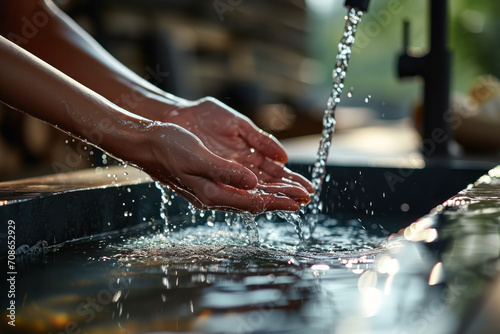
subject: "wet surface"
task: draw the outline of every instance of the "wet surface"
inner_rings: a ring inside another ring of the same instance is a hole
[[[151,182],[151,178],[146,174],[136,168],[124,165],[118,166],[107,166],[88,169],[67,173],[62,173],[40,177],[29,178],[25,179],[5,182],[0,183],[0,206],[8,204],[10,202],[34,198],[45,195],[52,195],[64,192],[88,189],[104,188],[112,185],[117,186],[133,185],[146,182]]]
[[[323,216],[307,245],[300,245],[294,226],[283,222],[269,222],[263,217],[258,220],[261,246],[248,245],[245,226],[235,221],[228,225],[219,212],[207,222],[209,214],[193,223],[190,214],[170,217],[170,226],[177,225],[173,232],[164,233],[162,223],[145,224],[140,231],[103,235],[46,248],[40,253],[34,254],[25,248],[20,256],[17,285],[19,293],[16,331],[26,333],[55,333],[80,330],[90,333],[161,333],[169,332],[240,333],[432,333],[481,332],[485,325],[477,330],[476,317],[486,317],[489,311],[498,312],[484,296],[488,295],[500,267],[498,260],[500,250],[499,169],[495,169],[476,183],[389,239],[383,229],[363,229],[370,222],[343,221]]]
[[[357,228],[342,227],[330,236],[338,241],[345,237],[345,245],[337,244],[329,251],[323,246],[300,250],[290,243],[279,246],[272,235],[259,247],[247,245],[243,226],[230,228],[224,223],[215,223],[213,227],[203,226],[187,227],[167,235],[156,233],[144,236],[109,236],[100,240],[73,242],[47,250],[42,255],[26,255],[23,269],[18,275],[18,285],[24,296],[23,307],[18,309],[17,329],[21,332],[41,332],[59,331],[69,324],[76,323],[78,327],[90,333],[103,331],[120,333],[121,327],[133,332],[188,330],[206,332],[234,331],[245,332],[262,330],[284,332],[300,331],[311,326],[319,328],[324,325],[316,324],[314,308],[326,304],[331,308],[336,301],[322,288],[324,279],[331,283],[333,291],[339,289],[339,298],[343,295],[342,290],[356,291],[357,274],[345,269],[345,265],[339,257],[345,255],[345,261],[354,261],[351,256],[363,256],[352,266],[364,270],[373,263],[373,258],[380,252],[377,248],[384,240],[364,233],[366,241],[361,248],[349,240],[349,235],[360,234]],[[275,232],[283,235],[295,233],[293,226],[280,223]],[[30,278],[37,276],[36,285]]]

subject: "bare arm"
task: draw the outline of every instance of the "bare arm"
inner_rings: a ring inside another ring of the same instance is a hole
[[[209,151],[198,138],[177,125],[151,121],[120,108],[93,91],[82,85],[4,38],[0,36],[0,100],[14,108],[41,119],[75,136],[101,148],[118,158],[135,165],[148,172],[151,176],[175,189],[199,208],[219,208],[249,211],[256,213],[268,210],[297,210],[301,204],[308,201],[308,194],[295,187],[288,192],[289,197],[272,194],[281,191],[270,186],[258,186],[268,194],[246,191],[257,186],[257,178],[251,171],[239,164],[222,158]]]
[[[166,93],[137,75],[118,61],[112,56],[86,32],[62,11],[50,0],[25,0],[21,1],[1,1],[0,6],[0,33],[5,37],[49,64],[123,108],[151,119],[153,115],[166,114],[178,106],[186,103],[186,101]]]
[[[284,168],[281,164],[287,162],[287,155],[279,142],[258,128],[247,118],[214,99],[203,99],[192,102],[178,98],[159,89],[134,73],[115,59],[69,17],[55,6],[51,0],[24,0],[22,1],[5,1],[0,4],[0,15],[6,16],[4,21],[0,21],[1,33],[32,53],[109,100],[127,110],[150,119],[179,125],[196,135],[212,152],[227,159],[236,161],[251,169],[258,177],[261,183],[281,183],[285,186],[290,183],[313,192],[313,186],[303,177]],[[34,24],[36,33],[26,34],[29,24]]]
[[[2,102],[52,125],[57,125],[74,136],[84,139],[94,129],[98,129],[104,124],[109,124],[109,129],[101,129],[99,139],[91,140],[91,144],[103,146],[104,150],[116,151],[115,147],[108,147],[102,135],[116,131],[123,135],[132,127],[139,128],[146,128],[151,121],[123,110],[84,86],[0,36],[0,98]],[[116,127],[116,123],[122,126]]]

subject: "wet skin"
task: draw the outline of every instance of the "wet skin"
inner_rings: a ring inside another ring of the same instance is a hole
[[[207,98],[196,101],[186,101],[162,91],[133,73],[116,60],[50,1],[29,0],[17,2],[3,1],[0,5],[0,32],[5,38],[0,39],[0,85],[2,102],[53,125],[106,151],[116,157],[135,165],[147,172],[154,178],[170,186],[199,208],[220,209],[258,213],[269,210],[296,210],[310,201],[311,184],[305,178],[284,168],[287,157],[284,150],[277,140],[257,128],[249,119],[214,99]],[[29,38],[24,38],[25,21],[20,19],[33,17],[35,13],[39,16],[45,14],[48,22]],[[29,90],[26,82],[29,77]]]

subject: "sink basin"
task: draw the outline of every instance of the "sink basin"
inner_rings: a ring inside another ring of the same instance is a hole
[[[144,174],[129,167],[116,166],[103,170],[90,170],[0,184],[1,220],[15,223],[17,252],[15,260],[16,291],[23,295],[23,303],[16,304],[16,330],[33,333],[64,332],[66,328],[92,333],[120,333],[124,330],[146,333],[188,332],[192,333],[249,332],[259,333],[352,332],[380,333],[392,330],[410,333],[473,333],[495,329],[497,324],[490,314],[498,314],[495,300],[487,297],[476,314],[470,307],[483,295],[498,293],[498,283],[494,285],[499,251],[497,181],[485,175],[472,187],[458,193],[487,172],[485,166],[447,165],[412,169],[328,166],[327,183],[322,194],[324,219],[317,225],[309,246],[301,246],[292,226],[278,222],[258,221],[262,246],[249,245],[244,227],[224,223],[224,213],[191,214],[186,201],[170,194],[168,208],[169,226],[175,230],[168,233],[160,213],[160,189]],[[292,164],[290,168],[308,174],[311,166]],[[388,234],[401,231],[388,240]],[[1,323],[0,331],[8,325]]]
[[[111,166],[104,169],[100,168],[0,183],[0,216],[3,221],[13,219],[21,232],[17,234],[17,245],[32,245],[41,239],[53,244],[73,239],[135,226],[152,221],[160,222],[160,191],[147,175],[132,167]],[[322,212],[339,220],[359,219],[361,223],[382,225],[385,230],[394,232],[404,227],[473,182],[490,168],[491,164],[468,165],[462,164],[458,166],[432,166],[421,169],[407,169],[372,167],[338,166],[328,166],[328,181],[322,192],[324,203]],[[289,168],[309,176],[312,167],[299,164],[290,164]],[[186,201],[180,200],[179,205],[171,208],[170,216],[175,217],[177,213],[187,210]],[[1,250],[5,251],[6,243],[0,243]]]

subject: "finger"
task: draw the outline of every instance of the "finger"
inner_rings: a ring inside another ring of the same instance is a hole
[[[284,211],[296,211],[300,209],[300,203],[293,199],[282,195],[265,193],[261,190],[249,190],[238,189],[219,183],[213,182],[205,179],[206,181],[201,188],[202,192],[197,194],[197,198],[210,209],[214,209],[230,211],[246,211],[258,214],[267,211],[283,210]],[[198,185],[200,180],[197,181]]]
[[[193,173],[204,177],[210,180],[241,189],[252,189],[256,187],[258,183],[257,177],[251,170],[236,162],[222,158],[208,151],[204,157],[197,169],[197,173]]]
[[[235,160],[243,165],[252,171],[257,177],[260,183],[264,182],[267,183],[279,183],[285,181],[288,183],[308,189],[307,191],[313,192],[312,187],[305,187],[309,184],[308,180],[299,175],[294,177],[292,172],[287,169],[282,165],[271,161],[267,158],[263,156],[259,153],[256,153],[251,156],[251,160],[248,156],[247,159],[237,159]],[[267,172],[264,169],[267,169],[274,175],[271,175]],[[262,169],[261,166],[265,161],[266,163]],[[300,182],[294,181],[296,180],[300,180]]]
[[[264,182],[269,183],[276,182],[280,182],[282,178],[276,178],[270,175],[266,172],[261,169],[260,169],[259,165],[251,164],[246,164],[244,163],[243,165],[248,168],[255,174],[259,181],[259,183]]]
[[[310,193],[314,193],[314,189],[308,180],[299,174],[295,174],[282,166],[269,161],[265,164],[271,164],[275,166],[267,167],[275,176],[271,175],[262,169],[261,166],[263,162],[266,158],[262,158],[259,163],[259,165],[251,164],[243,164],[248,168],[256,175],[259,181],[259,184],[266,183],[281,183],[285,182],[290,185],[292,185],[306,189]],[[263,166],[266,168],[266,165]],[[275,168],[277,165],[277,169]]]
[[[272,176],[265,172],[261,170],[256,171],[253,172],[257,175],[259,182],[259,184],[272,184],[276,183],[290,185],[301,188],[302,189],[307,192],[309,192],[310,191],[305,188],[305,186],[300,183],[286,177],[276,177]]]
[[[308,204],[311,200],[309,193],[301,186],[296,186],[291,184],[279,183],[269,183],[265,184],[259,184],[256,189],[262,190],[266,193],[280,195],[288,197],[293,199],[300,204]]]
[[[277,184],[281,184],[287,187],[292,186],[300,188],[306,193],[309,192],[302,184],[293,180],[289,179],[285,177],[275,177],[270,175],[264,171],[258,168],[257,166],[252,165],[247,167],[257,176],[259,185]]]
[[[240,135],[248,144],[251,147],[270,159],[277,162],[286,163],[288,159],[287,155],[283,147],[273,136],[258,128],[249,120],[242,119],[241,123],[242,131],[240,131]]]
[[[302,185],[310,193],[314,193],[314,189],[310,181],[301,175],[297,173],[292,172],[287,168],[279,165],[269,160],[265,160],[260,164],[260,168],[265,172],[271,176],[278,179],[284,178],[298,183]]]
[[[169,181],[165,179],[160,179],[152,175],[149,175],[153,178],[152,179],[168,187],[179,194],[184,198],[190,202],[192,204],[198,209],[204,209],[204,205],[203,204],[192,192],[187,189],[184,189],[182,185],[172,181]]]

